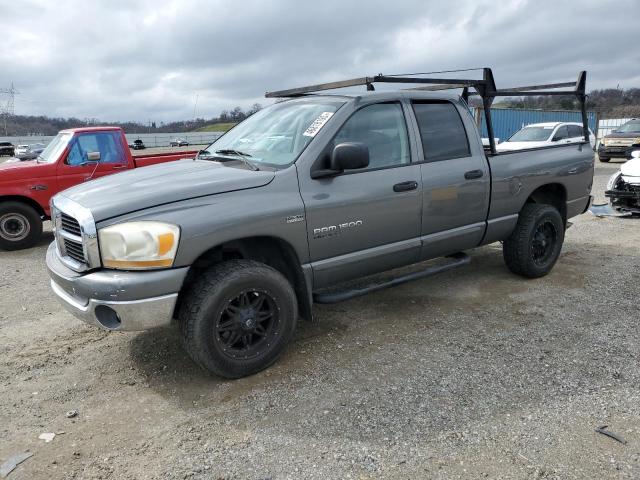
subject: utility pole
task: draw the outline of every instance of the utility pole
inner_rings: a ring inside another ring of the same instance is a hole
[[[7,95],[7,100],[5,104],[0,106],[0,114],[4,119],[4,124],[5,136],[9,135],[8,134],[7,129],[7,120],[9,116],[13,116],[15,113],[15,95],[20,93],[15,89],[13,81],[9,89],[0,89],[0,94]]]
[[[199,94],[196,93],[194,104],[194,108],[193,117],[195,123],[196,117],[196,110]]]

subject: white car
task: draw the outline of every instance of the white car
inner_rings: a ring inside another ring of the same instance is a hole
[[[501,152],[565,144],[584,142],[583,127],[581,123],[573,122],[548,122],[528,125],[517,132],[507,140],[501,143],[496,146],[497,151]],[[592,148],[595,148],[595,137],[590,129],[589,137]]]

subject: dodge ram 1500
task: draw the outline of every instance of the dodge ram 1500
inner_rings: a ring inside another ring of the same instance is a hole
[[[396,82],[398,77],[376,76],[267,94],[288,99],[257,112],[211,144],[194,159],[162,164],[79,185],[55,196],[51,206],[56,238],[46,254],[52,289],[65,307],[83,321],[112,330],[139,330],[177,323],[190,357],[207,370],[231,379],[252,374],[274,363],[291,338],[298,318],[311,319],[313,302],[334,302],[468,263],[464,250],[500,241],[507,268],[529,279],[546,275],[558,260],[569,219],[588,209],[595,163],[584,114],[585,141],[497,154],[490,129],[490,152],[486,153],[464,95],[417,90],[372,91],[374,82]],[[445,263],[383,281],[374,280],[354,287],[343,282],[432,259],[446,256]],[[482,81],[468,82],[489,106],[491,97],[523,90],[497,90],[487,68]],[[316,94],[310,92],[348,85],[367,85],[367,92]],[[575,94],[584,102],[584,71]],[[413,76],[406,83],[418,83]]]

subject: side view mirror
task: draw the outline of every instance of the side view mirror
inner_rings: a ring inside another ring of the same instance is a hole
[[[87,163],[92,162],[99,162],[101,157],[100,152],[98,151],[94,151],[90,152],[87,152]]]
[[[345,170],[350,170],[364,168],[369,165],[369,149],[365,144],[356,142],[345,142],[336,145],[331,153],[330,164],[330,168],[316,170],[311,172],[311,178],[315,179],[335,176],[341,173]]]
[[[335,146],[331,155],[331,169],[339,171],[353,169],[358,169],[367,167],[369,164],[369,150],[367,146],[362,143],[352,142],[345,142]]]
[[[552,142],[556,142],[561,140],[563,138],[555,136],[552,138]]]

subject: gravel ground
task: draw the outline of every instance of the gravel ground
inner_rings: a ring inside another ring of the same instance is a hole
[[[294,342],[276,366],[249,378],[228,382],[204,373],[187,358],[173,329],[132,334],[103,332],[83,325],[57,305],[48,287],[44,257],[50,234],[33,250],[0,253],[0,462],[21,451],[35,454],[12,473],[10,479],[106,478],[129,479],[402,478],[638,478],[640,474],[640,402],[639,343],[640,219],[598,219],[588,214],[575,219],[558,264],[548,277],[528,281],[508,273],[498,244],[471,251],[472,263],[468,267],[332,306],[316,306],[317,323],[301,322]],[[597,165],[594,192],[603,192],[607,178],[619,165]],[[594,432],[602,424],[626,439],[626,445]],[[37,438],[42,432],[58,433],[50,444]],[[69,410],[78,410],[74,419],[64,415]]]

